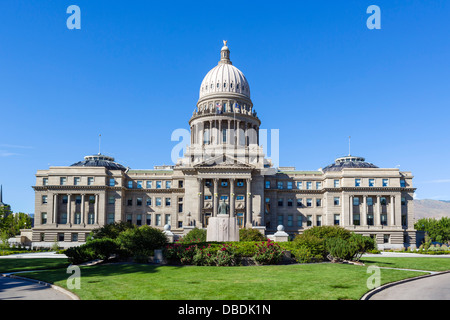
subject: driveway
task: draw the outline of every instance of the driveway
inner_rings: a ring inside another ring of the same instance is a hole
[[[450,272],[439,274],[405,282],[388,287],[372,295],[368,300],[450,300]]]
[[[15,278],[0,276],[0,300],[73,300],[72,298],[65,294],[49,286],[42,284],[26,280]]]

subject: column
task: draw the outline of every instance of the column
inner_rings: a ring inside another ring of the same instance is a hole
[[[209,137],[208,141],[210,145],[211,144],[213,143],[213,130],[212,125],[213,121],[211,119],[209,122],[209,136],[208,139]]]
[[[218,203],[219,199],[218,194],[218,178],[214,178],[213,181],[214,185],[213,194],[213,217],[216,217],[218,212]]]
[[[246,226],[247,228],[251,228],[252,227],[252,223],[251,198],[251,179],[246,179],[247,190],[246,205]]]
[[[58,194],[54,194],[53,199],[53,208],[52,223],[57,223],[58,205]]]
[[[228,120],[227,136],[227,143],[230,144],[231,144],[231,120]]]
[[[230,178],[229,180],[230,186],[230,203],[229,201],[230,209],[230,217],[234,217],[235,215],[235,180],[234,178]]]
[[[72,225],[71,212],[71,194],[68,194],[67,209],[67,223],[70,227]]]
[[[240,122],[238,119],[236,124],[237,124],[236,128],[237,126],[237,133],[236,131],[237,137],[237,141],[236,141],[237,143],[235,144],[239,146],[240,144],[241,137],[240,126]]]
[[[345,196],[342,192],[341,198],[340,196],[341,206],[341,212],[342,222],[342,226],[345,227],[346,225],[346,221],[347,221],[346,217],[345,202]]]
[[[98,224],[98,213],[99,199],[99,195],[97,194],[95,194],[95,198],[94,211],[94,224]]]
[[[394,200],[395,198],[392,194],[390,197],[390,225],[393,226],[395,225],[395,211],[394,209],[395,205]]]
[[[362,227],[367,225],[367,198],[366,196],[362,196],[362,202],[363,200],[361,214],[360,216],[361,222]]]
[[[80,222],[84,227],[85,225],[85,194],[81,194],[81,213]]]
[[[219,145],[223,144],[223,139],[222,126],[222,122],[221,120],[217,120],[219,121],[219,131],[218,138],[219,136],[218,144],[221,144]]]
[[[380,200],[381,202],[381,196],[379,195],[377,195],[377,201],[375,217],[375,225],[380,226],[381,224],[381,205]]]
[[[202,220],[202,213],[204,196],[204,192],[203,179],[201,178],[197,178],[198,186],[198,211],[196,219],[196,223],[199,227]]]
[[[349,225],[354,225],[353,214],[353,196],[350,196],[349,199],[350,199],[349,208],[350,209],[349,212]]]

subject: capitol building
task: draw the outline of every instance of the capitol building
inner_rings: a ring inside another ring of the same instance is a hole
[[[219,202],[227,202],[230,216],[236,217],[240,228],[255,228],[267,235],[275,233],[281,224],[285,230],[291,237],[313,226],[338,225],[354,232],[375,238],[380,249],[416,246],[416,232],[414,228],[413,185],[411,172],[401,171],[397,168],[380,168],[361,157],[349,155],[338,158],[331,164],[316,171],[304,171],[291,167],[275,167],[265,155],[259,141],[261,120],[255,111],[251,98],[249,84],[243,73],[231,63],[229,48],[224,40],[218,64],[207,73],[200,85],[197,107],[189,120],[190,143],[182,157],[172,166],[159,166],[146,170],[134,170],[116,162],[114,158],[101,154],[87,156],[82,160],[67,166],[54,166],[36,172],[35,197],[35,225],[32,232],[32,240],[35,245],[58,242],[63,246],[76,245],[85,241],[90,232],[106,224],[123,221],[138,225],[148,225],[159,228],[169,225],[175,235],[185,234],[194,227],[207,228],[209,218],[217,216]]]

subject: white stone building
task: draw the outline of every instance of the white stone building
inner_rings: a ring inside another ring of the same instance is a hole
[[[414,219],[412,174],[395,168],[378,168],[361,157],[347,156],[336,159],[334,163],[318,171],[299,171],[292,167],[274,168],[270,160],[266,158],[259,143],[259,129],[261,122],[253,108],[249,84],[243,73],[232,64],[229,51],[225,41],[218,65],[209,71],[201,83],[197,107],[190,120],[191,142],[184,156],[173,166],[156,167],[152,170],[131,170],[115,162],[113,158],[101,154],[90,156],[70,166],[37,170],[35,190],[35,225],[33,232],[33,243],[52,243],[56,240],[68,246],[84,242],[90,231],[103,225],[117,221],[126,221],[138,225],[149,225],[161,228],[170,223],[173,234],[182,234],[194,227],[205,228],[210,217],[217,215],[218,202],[224,200],[229,204],[230,214],[237,217],[240,227],[255,227],[268,234],[276,232],[278,225],[283,225],[286,233],[295,235],[310,227],[320,225],[339,225],[358,233],[375,237],[380,248],[416,246]]]

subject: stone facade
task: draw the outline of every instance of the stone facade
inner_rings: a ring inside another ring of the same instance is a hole
[[[184,155],[175,165],[146,170],[132,170],[114,162],[113,158],[98,154],[70,166],[37,170],[35,190],[35,225],[32,238],[34,243],[50,243],[56,241],[68,245],[83,243],[90,231],[112,222],[126,221],[138,225],[149,225],[160,228],[170,224],[172,234],[181,235],[194,227],[207,228],[209,217],[218,217],[218,202],[225,200],[229,207],[230,216],[236,218],[240,227],[254,227],[269,235],[275,233],[279,225],[284,226],[284,232],[292,236],[316,225],[339,225],[357,233],[375,237],[380,248],[389,247],[415,246],[413,195],[412,175],[397,168],[379,168],[360,157],[347,156],[337,159],[334,164],[317,171],[299,171],[292,167],[274,168],[270,160],[266,158],[259,143],[259,127],[261,123],[253,107],[248,83],[241,71],[232,65],[227,45],[222,48],[219,64],[209,72],[201,84],[199,102],[190,120],[191,142]]]

